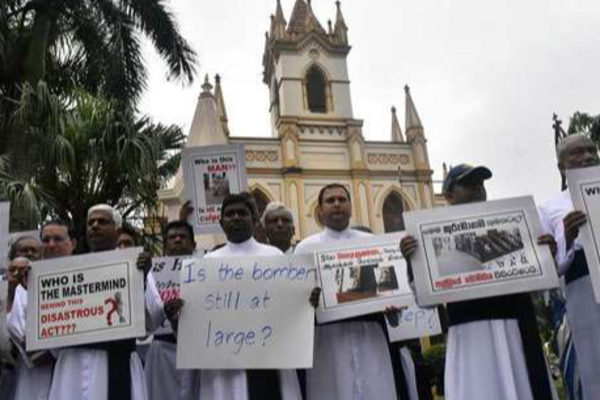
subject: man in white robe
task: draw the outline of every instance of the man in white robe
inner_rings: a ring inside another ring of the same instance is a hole
[[[389,344],[382,314],[374,314],[370,316],[316,326],[315,336],[315,358],[313,368],[306,371],[305,381],[307,400],[415,400],[410,395],[410,382],[414,382],[414,376],[405,376],[412,369],[402,368],[402,361],[407,361],[400,351]],[[305,239],[296,246],[295,254],[305,253],[308,245],[372,237],[371,234],[349,228],[351,213],[351,201],[349,191],[342,184],[330,184],[321,189],[318,200],[318,216],[325,227],[323,231]]]
[[[445,372],[445,400],[551,400],[555,397],[554,389],[549,377],[535,322],[535,315],[529,294],[519,294],[452,303],[447,306],[450,327],[448,333]],[[443,188],[445,197],[450,205],[455,205],[486,201],[487,195],[483,182],[493,175],[487,167],[477,167],[461,164],[451,169],[444,181]],[[406,236],[401,243],[401,249],[404,256],[409,263],[409,275],[411,275],[410,258],[416,250],[419,244],[413,236]],[[553,239],[546,234],[538,239],[539,244],[553,244]],[[529,338],[528,346],[524,346],[525,337]]]
[[[295,370],[199,370],[200,378],[198,400],[302,400],[301,392]],[[244,193],[228,195],[222,203],[220,224],[227,238],[226,245],[206,255],[205,258],[239,257],[270,257],[284,255],[281,251],[275,247],[259,243],[253,237],[254,228],[258,222],[258,218],[256,206],[252,197],[249,193]],[[177,327],[177,319],[183,304],[181,300],[173,300],[165,303],[165,310],[174,327]],[[313,302],[316,293],[317,299],[319,292],[314,292],[311,298]]]
[[[580,372],[584,399],[600,399],[600,380],[598,376],[600,365],[600,305],[595,301],[587,263],[581,244],[577,238],[580,227],[587,222],[587,214],[574,209],[569,191],[565,190],[542,205],[539,209],[543,224],[546,230],[555,236],[558,244],[557,262],[559,275],[565,278],[566,311]],[[584,135],[569,135],[557,148],[558,166],[563,176],[568,169],[592,167],[600,165],[598,150],[594,142]]]
[[[148,386],[149,400],[177,399],[182,400],[190,400],[197,396],[197,381],[195,374],[187,370],[176,370],[176,351],[177,347],[175,335],[171,333],[169,334],[155,335],[150,345],[145,359],[146,363],[144,368]],[[190,256],[194,253],[196,246],[193,229],[191,225],[185,221],[172,221],[164,228],[163,237],[163,250],[164,256]]]
[[[146,383],[142,364],[135,350],[135,340],[130,341],[108,342],[101,344],[96,348],[90,345],[63,348],[55,350],[56,358],[55,370],[49,396],[49,400],[111,400],[115,399],[148,400]],[[116,249],[121,218],[118,212],[108,205],[96,205],[88,211],[86,238],[91,252],[107,251]],[[145,304],[147,330],[155,330],[164,317],[159,295],[152,276],[148,275],[146,279]],[[138,267],[148,273],[151,259],[147,253],[143,253],[138,260]],[[116,357],[123,360],[108,367],[111,357]]]

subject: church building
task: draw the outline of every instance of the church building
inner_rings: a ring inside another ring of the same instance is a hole
[[[215,77],[214,86],[206,79],[200,95],[186,145],[197,146],[236,143],[244,143],[249,187],[261,210],[271,201],[282,201],[292,210],[296,227],[296,242],[321,230],[315,216],[318,192],[324,185],[334,182],[345,184],[352,194],[353,216],[352,224],[370,227],[375,234],[404,230],[402,213],[407,210],[435,207],[439,201],[434,193],[425,132],[408,86],[405,87],[405,121],[403,130],[392,106],[391,115],[390,141],[367,141],[363,133],[363,121],[354,116],[351,95],[351,82],[346,58],[351,50],[347,26],[338,0],[335,20],[324,27],[316,17],[309,1],[297,0],[288,21],[278,0],[266,37],[263,59],[263,80],[270,94],[271,132],[265,132],[265,137],[236,137],[230,132],[223,91],[219,76]],[[158,192],[167,218],[176,220],[183,196],[182,179],[179,173],[172,186]]]

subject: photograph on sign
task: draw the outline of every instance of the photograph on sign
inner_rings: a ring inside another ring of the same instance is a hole
[[[37,350],[139,337],[145,334],[144,292],[143,273],[136,267],[136,259],[142,248],[114,251],[109,251],[42,261],[33,263],[28,280],[27,351]]]
[[[407,305],[414,301],[414,296],[407,281],[406,263],[399,249],[400,240],[405,234],[401,232],[348,241],[312,245],[305,248],[306,252],[314,253],[322,295],[321,301],[317,310],[317,322],[324,323],[384,311],[387,306],[398,306]]]
[[[0,271],[4,271],[8,265],[9,235],[10,208],[10,202],[0,202]]]
[[[221,233],[219,222],[221,204],[226,196],[233,193],[237,193],[247,190],[247,183],[245,167],[245,152],[243,144],[233,144],[231,145],[224,145],[188,148],[182,149],[182,162],[184,185],[187,198],[193,201],[194,210],[192,222],[196,233]]]
[[[575,209],[584,212],[587,216],[588,222],[581,227],[579,235],[575,243],[576,248],[580,243],[584,250],[594,291],[596,302],[600,303],[600,167],[591,167],[587,168],[568,170],[566,175],[569,189],[573,203]]]
[[[178,326],[177,367],[181,369],[282,369],[311,368],[313,360],[314,308],[309,302],[310,295],[316,284],[316,273],[311,255],[298,256],[188,259],[183,261],[181,273],[181,293],[184,303]]]
[[[398,313],[398,325],[394,327],[390,325],[388,320],[386,319],[388,334],[390,342],[395,342],[420,338],[438,335],[442,333],[442,328],[437,307],[421,308],[414,302],[405,309]]]
[[[152,267],[151,272],[155,280],[156,286],[162,301],[164,303],[168,302],[169,300],[181,298],[180,280],[182,261],[192,256],[187,257],[161,257],[152,259]],[[172,334],[173,332],[168,320],[165,320],[161,326],[157,330],[152,333],[156,335]]]
[[[558,286],[558,280],[553,260],[548,246],[537,245],[537,239],[542,232],[538,214],[531,196],[511,199],[476,203],[464,205],[409,212],[405,214],[407,231],[418,240],[419,246],[412,260],[418,303],[422,306],[516,293],[550,289]]]

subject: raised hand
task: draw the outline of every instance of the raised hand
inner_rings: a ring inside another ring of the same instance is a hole
[[[580,211],[576,210],[571,212],[564,218],[563,222],[566,247],[567,250],[570,250],[574,241],[577,237],[579,233],[579,228],[587,222],[587,215]]]

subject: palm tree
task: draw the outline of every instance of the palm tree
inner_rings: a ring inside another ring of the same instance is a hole
[[[87,209],[96,203],[108,203],[120,209],[125,217],[140,209],[152,212],[157,205],[157,192],[175,173],[179,164],[179,151],[185,138],[178,127],[152,123],[148,117],[135,118],[132,112],[123,112],[115,102],[89,93],[77,88],[70,97],[60,98],[50,92],[44,83],[40,83],[35,90],[30,85],[25,85],[21,104],[14,116],[20,121],[30,121],[28,135],[33,138],[30,149],[36,160],[30,179],[23,179],[11,169],[11,157],[0,158],[0,193],[9,198],[12,204],[25,209],[36,223],[48,216],[72,219],[78,234],[84,234]]]

